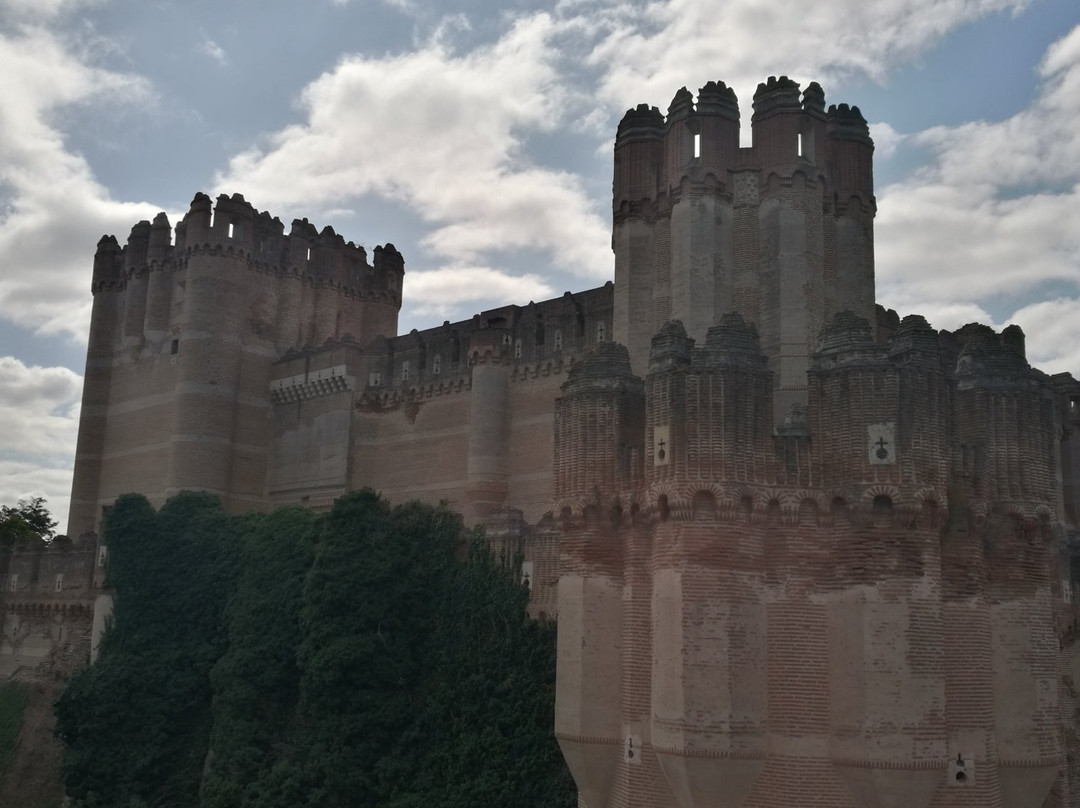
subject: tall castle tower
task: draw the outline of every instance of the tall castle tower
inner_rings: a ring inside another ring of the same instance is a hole
[[[685,89],[677,93],[666,118],[647,106],[628,111],[615,145],[613,246],[616,254],[615,338],[572,368],[555,416],[555,512],[561,522],[556,732],[586,808],[887,808],[1034,808],[1071,805],[1065,731],[1075,707],[1061,683],[1061,638],[1073,592],[1061,537],[1076,530],[1075,467],[1080,390],[1071,378],[1046,376],[1026,363],[1022,332],[975,326],[940,334],[914,314],[886,329],[874,329],[871,151],[866,123],[855,107],[824,108],[822,91],[783,78],[760,85],[754,99],[754,147],[738,149],[736,98],[722,83],[702,87],[695,107]]]
[[[346,241],[328,226],[319,232],[306,219],[294,221],[288,236],[279,220],[256,210],[239,194],[219,196],[215,204],[200,192],[174,233],[164,213],[135,225],[124,248],[110,235],[100,240],[95,258],[92,289],[94,298],[68,531],[74,536],[95,529],[103,508],[124,492],[138,491],[158,505],[182,489],[198,489],[217,494],[231,511],[265,509],[268,454],[274,430],[270,390],[275,361],[288,350],[350,336],[366,344],[380,334],[396,333],[404,264],[393,244],[375,248],[372,263],[363,248]]]
[[[669,320],[683,321],[689,335],[700,342],[724,312],[735,311],[757,327],[774,376],[776,408],[781,416],[793,404],[806,404],[806,372],[822,328],[832,315],[846,309],[871,321],[874,315],[873,217],[872,140],[859,109],[842,104],[826,111],[822,89],[814,82],[804,90],[785,76],[759,85],[753,101],[752,148],[739,148],[740,113],[734,92],[722,82],[710,82],[699,90],[697,103],[684,87],[672,99],[666,118],[645,104],[627,112],[619,126],[615,144],[613,195],[615,272],[614,339],[628,347],[634,373],[646,373],[650,338]]]

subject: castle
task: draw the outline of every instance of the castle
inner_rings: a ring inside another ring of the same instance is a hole
[[[524,550],[534,611],[559,616],[559,659],[556,732],[587,808],[777,808],[794,805],[840,808],[1060,808],[1077,804],[1075,698],[1071,685],[1074,584],[1068,551],[1080,519],[1080,384],[1067,374],[1047,376],[1026,363],[1022,331],[971,325],[951,334],[876,306],[874,297],[872,140],[858,107],[825,106],[823,90],[781,77],[758,86],[753,101],[753,146],[740,148],[738,100],[722,82],[676,94],[666,114],[643,105],[626,113],[615,138],[613,200],[614,284],[557,299],[485,311],[470,320],[395,337],[405,264],[391,244],[367,253],[331,230],[295,220],[290,230],[238,196],[197,197],[174,231],[164,214],[135,226],[125,246],[103,237],[93,263],[94,304],[69,524],[72,536],[96,531],[103,505],[132,490],[159,504],[183,488],[213,491],[234,512],[296,503],[323,509],[344,491],[370,485],[393,499],[447,500],[504,545]]]

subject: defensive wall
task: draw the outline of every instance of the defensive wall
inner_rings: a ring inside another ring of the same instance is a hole
[[[65,681],[74,673],[85,666],[90,657],[94,611],[106,559],[92,534],[73,541],[61,536],[49,544],[38,541],[0,549],[0,609],[2,613],[2,635],[0,639],[0,679],[44,682]]]
[[[732,312],[697,345],[680,323],[668,323],[652,340],[648,376],[634,376],[626,348],[610,344],[573,368],[556,413],[556,504],[564,530],[560,550],[558,735],[587,806],[706,806],[1061,806],[1074,804],[1067,755],[1075,753],[1075,699],[1061,674],[1076,658],[1061,653],[1075,624],[1075,587],[1068,566],[1077,531],[1062,516],[1057,451],[1076,452],[1080,414],[1075,381],[1034,371],[1025,360],[1022,334],[1014,327],[998,335],[984,325],[937,333],[920,316],[907,316],[887,342],[875,342],[868,322],[847,312],[834,317],[809,365],[807,406],[774,423],[772,376],[756,330]]]

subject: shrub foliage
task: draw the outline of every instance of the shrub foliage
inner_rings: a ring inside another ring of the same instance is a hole
[[[156,513],[141,496],[121,497],[107,517],[104,537],[110,548],[108,583],[115,593],[115,611],[96,664],[76,677],[57,704],[57,733],[66,746],[64,773],[68,793],[84,808],[163,806],[294,808],[533,806],[574,806],[573,784],[553,738],[555,628],[526,616],[527,594],[508,565],[494,558],[481,536],[465,532],[459,517],[449,510],[414,503],[392,508],[369,490],[346,495],[323,517],[298,509],[230,518],[206,495],[182,494]]]

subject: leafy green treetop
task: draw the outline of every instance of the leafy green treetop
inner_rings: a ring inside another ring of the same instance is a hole
[[[55,528],[58,523],[53,519],[45,504],[46,500],[42,497],[21,498],[15,506],[0,506],[0,545],[9,546],[16,544],[24,544],[36,539],[48,542],[55,536]]]

